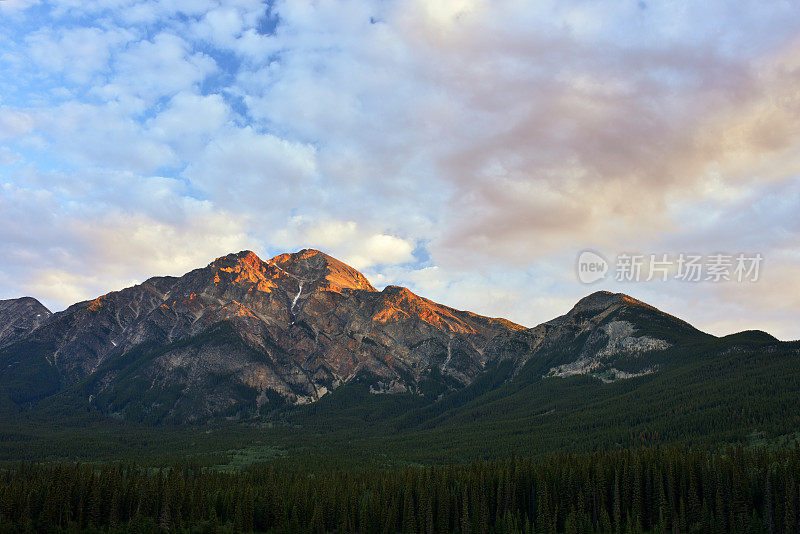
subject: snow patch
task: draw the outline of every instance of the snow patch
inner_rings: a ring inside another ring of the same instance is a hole
[[[291,310],[293,313],[296,304],[298,300],[301,295],[303,287],[303,282],[299,282],[299,290],[298,292],[293,299],[291,306]]]

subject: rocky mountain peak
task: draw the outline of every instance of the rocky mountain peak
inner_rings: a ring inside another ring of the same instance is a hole
[[[389,298],[395,299],[399,300],[405,298],[417,298],[417,296],[407,288],[401,286],[393,285],[387,285],[382,292]]]
[[[240,269],[258,269],[264,262],[253,251],[247,250],[236,253],[232,253],[215,259],[209,266],[219,269],[230,269],[240,265]]]
[[[274,279],[278,273],[270,269],[268,264],[251,251],[246,250],[237,253],[233,253],[216,259],[208,266],[213,272],[213,282],[215,286],[225,285],[252,287],[258,291],[269,292],[276,287]]]
[[[0,313],[7,313],[27,316],[33,318],[47,319],[53,313],[36,299],[32,297],[27,296],[18,298],[5,300],[0,300]]]
[[[16,299],[0,300],[0,346],[14,342],[37,328],[53,314],[35,298],[29,297],[22,297]]]
[[[627,306],[635,306],[653,309],[650,305],[622,293],[615,293],[607,291],[598,291],[579,300],[570,312],[571,315],[582,313],[595,313],[604,311],[612,307]]]
[[[292,287],[304,284],[304,294],[314,290],[341,292],[343,290],[357,290],[376,291],[365,276],[357,270],[334,258],[318,250],[312,249],[303,249],[297,252],[281,254],[265,261],[252,251],[247,250],[220,257],[208,266],[214,271],[214,283],[218,284],[227,280],[237,285],[244,284],[255,284],[258,290],[268,292],[284,282],[289,282]]]
[[[376,291],[364,275],[355,269],[340,261],[324,253],[314,249],[304,249],[297,252],[278,255],[267,262],[288,275],[305,284],[309,289],[339,292],[343,290],[357,290]]]

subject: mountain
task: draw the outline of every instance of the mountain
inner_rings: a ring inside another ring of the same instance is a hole
[[[217,416],[251,416],[284,405],[313,402],[345,382],[356,379],[368,384],[373,393],[411,392],[432,397],[469,384],[486,366],[485,349],[495,336],[523,328],[507,320],[488,318],[440,305],[395,285],[378,292],[361,273],[320,251],[304,250],[263,261],[251,251],[230,254],[183,276],[150,278],[145,283],[74,305],[56,314],[26,337],[0,351],[0,362],[5,363],[0,379],[10,399],[20,406],[66,390],[73,398],[122,417],[154,421],[191,421]]]
[[[800,416],[796,400],[800,385],[800,342],[782,342],[763,332],[752,330],[717,338],[628,295],[600,291],[583,298],[566,314],[532,328],[443,306],[395,285],[377,291],[360,272],[319,251],[304,250],[264,261],[250,251],[227,255],[180,277],[154,277],[141,284],[79,303],[52,315],[34,299],[3,301],[0,307],[0,459],[119,457],[117,451],[191,454],[199,442],[207,452],[257,449],[273,455],[275,447],[326,455],[337,450],[340,457],[402,458],[414,461],[445,461],[503,454],[531,454],[556,450],[593,450],[651,444],[698,444],[747,443],[751,440],[793,440]]]
[[[624,294],[599,291],[582,299],[566,314],[532,328],[505,333],[495,339],[490,350],[491,357],[498,359],[513,359],[521,364],[534,359],[548,376],[565,377],[576,375],[590,375],[607,382],[653,373],[664,363],[659,359],[668,349],[711,337],[679,319]]]
[[[18,299],[0,300],[0,347],[11,344],[25,337],[47,320],[53,314],[36,299],[29,297],[23,297]]]

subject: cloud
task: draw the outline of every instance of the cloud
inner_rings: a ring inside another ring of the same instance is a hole
[[[201,203],[188,203],[184,207],[183,220],[178,224],[160,221],[141,215],[112,214],[95,221],[70,221],[69,233],[84,238],[88,256],[100,259],[105,263],[106,272],[119,278],[132,273],[129,260],[131,256],[141,258],[135,270],[149,278],[149,273],[181,275],[233,250],[242,250],[253,247],[254,243],[234,216],[210,210],[208,206]]]
[[[38,0],[3,0],[0,4],[0,12],[4,15],[13,15],[21,12],[38,3]]]
[[[10,165],[22,161],[21,156],[8,148],[4,146],[0,146],[0,165]]]
[[[0,277],[6,281],[0,299],[24,294],[37,296],[54,309],[61,309],[74,302],[140,282],[154,275],[180,275],[234,250],[259,249],[259,242],[250,236],[240,217],[221,211],[209,203],[185,197],[178,181],[158,177],[140,178],[141,185],[123,175],[106,174],[73,181],[73,187],[60,189],[53,183],[77,178],[64,175],[27,177],[24,187],[6,184],[0,188],[0,211],[3,223],[0,227],[0,255],[5,259],[0,268]],[[91,186],[103,179],[109,182],[106,190],[96,190]],[[63,200],[74,196],[81,198],[79,202]]]
[[[273,235],[271,240],[275,245],[289,247],[305,246],[320,249],[333,255],[357,269],[364,269],[381,265],[389,265],[410,262],[414,260],[413,254],[414,246],[411,241],[391,234],[368,229],[353,221],[330,220],[326,221],[308,221],[299,216],[290,221],[286,228]]]
[[[190,17],[198,17],[215,6],[214,0],[97,0],[93,2],[84,2],[80,0],[59,0],[52,8],[49,14],[54,19],[59,21],[104,19],[116,20],[123,24],[133,24],[152,25],[165,22],[175,18]]]
[[[59,283],[67,287],[59,301],[174,266],[184,267],[223,247],[279,251],[313,245],[363,268],[377,284],[402,283],[443,302],[531,325],[563,312],[588,289],[573,278],[576,251],[591,247],[611,255],[627,250],[654,253],[726,250],[762,252],[767,260],[763,281],[755,286],[608,285],[654,302],[719,334],[741,323],[720,320],[718,308],[791,338],[800,308],[791,298],[772,311],[768,302],[794,284],[791,272],[799,267],[796,182],[800,172],[800,54],[800,7],[790,3],[710,2],[699,5],[609,3],[457,0],[379,3],[281,0],[268,5],[252,0],[225,2],[103,0],[88,3],[66,0],[29,8],[15,1],[14,22],[0,21],[0,97],[0,139],[6,147],[0,218],[5,248],[0,270],[11,281],[43,257],[60,257],[60,266],[44,261],[41,285],[13,285],[56,293]],[[132,242],[137,260],[117,249],[114,235]]]
[[[14,139],[29,133],[34,127],[34,120],[31,115],[23,111],[15,110],[6,106],[0,106],[0,138],[5,140]]]
[[[217,67],[213,59],[200,52],[193,52],[190,45],[182,38],[174,34],[162,32],[156,35],[150,40],[139,41],[122,52],[114,59],[114,74],[108,84],[97,90],[98,95],[104,98],[137,97],[150,104],[162,96],[170,96],[197,86],[204,78],[215,71]]]
[[[128,31],[103,30],[95,27],[61,29],[46,28],[28,35],[27,40],[29,58],[39,67],[52,74],[63,74],[79,84],[85,84],[107,67],[112,55],[113,49],[131,40],[134,36]]]
[[[174,162],[175,157],[171,147],[152,136],[143,135],[143,127],[114,101],[104,104],[89,104],[73,101],[69,101],[47,110],[37,110],[38,130],[46,136],[54,150],[60,154],[64,161],[79,167],[102,166],[119,169],[126,169],[138,172],[152,172],[161,166]]]
[[[242,41],[252,40],[256,33],[254,29],[258,22],[264,15],[264,4],[259,0],[242,0],[237,2],[229,2],[206,11],[197,24],[192,27],[193,34],[198,38],[214,44],[215,46],[233,49],[240,47]]]
[[[184,158],[192,158],[203,152],[204,148],[231,118],[230,109],[220,95],[199,95],[195,93],[185,91],[175,95],[170,101],[167,108],[160,112],[146,123],[146,129],[150,135],[170,145],[178,155]]]
[[[213,198],[221,206],[235,210],[245,209],[256,215],[262,210],[266,212],[273,210],[279,214],[285,214],[292,207],[314,202],[323,191],[315,191],[316,169],[316,152],[313,146],[301,143],[288,141],[272,134],[262,134],[249,127],[228,130],[206,146],[188,166],[185,175],[198,188]]]

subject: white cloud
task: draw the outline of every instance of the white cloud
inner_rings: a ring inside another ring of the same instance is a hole
[[[85,194],[81,203],[60,201],[57,195],[45,189],[23,188],[5,184],[0,191],[0,212],[2,216],[0,227],[0,254],[6,261],[0,265],[0,277],[6,280],[0,299],[27,293],[43,299],[50,307],[60,309],[76,301],[90,298],[113,289],[119,289],[155,275],[180,275],[229,252],[258,247],[258,242],[249,235],[240,217],[216,209],[210,203],[180,197],[178,185],[167,179],[151,178],[143,180],[145,188],[125,186],[128,190],[101,193],[95,199]]]
[[[36,8],[42,19],[27,16],[22,3],[6,1],[0,7],[16,6],[14,23],[0,21],[0,92],[0,137],[16,162],[3,177],[3,257],[0,268],[7,276],[45,254],[69,261],[42,274],[44,280],[61,280],[73,295],[194,260],[221,247],[320,248],[365,269],[378,284],[400,282],[450,304],[531,324],[563,312],[588,289],[572,279],[574,252],[583,248],[654,253],[717,247],[761,252],[776,265],[760,286],[762,295],[776,295],[791,282],[800,259],[786,252],[797,246],[799,198],[793,185],[800,174],[800,101],[796,89],[800,76],[800,7],[790,4],[708,2],[701,5],[500,1],[459,0],[380,3],[282,0],[268,6],[254,0],[224,2],[102,0],[87,3],[68,0]],[[622,288],[712,329],[727,328],[714,313],[715,305],[789,335],[800,308],[791,298],[777,315],[754,290],[641,286]],[[162,260],[132,259],[114,248],[113,235],[124,235],[143,258],[161,257],[152,243],[168,244]],[[73,261],[82,254],[106,259],[92,265]],[[198,231],[209,231],[211,246],[203,247]],[[198,256],[184,252],[182,242],[197,246]],[[258,32],[260,24],[277,24],[267,35]]]
[[[284,140],[272,134],[262,134],[249,127],[227,130],[207,146],[195,160],[191,161],[185,174],[193,184],[211,196],[219,205],[229,209],[245,209],[256,215],[261,210],[268,212],[272,210],[285,215],[292,206],[299,206],[314,202],[322,192],[314,190],[316,175],[316,152],[313,146]]]
[[[190,159],[195,157],[201,153],[206,145],[213,137],[230,119],[230,113],[228,107],[219,95],[211,95],[203,96],[188,92],[180,92],[171,99],[168,107],[149,121],[146,126],[149,134],[173,147],[183,158]]]
[[[150,104],[162,96],[171,96],[182,91],[190,90],[197,85],[217,68],[213,59],[201,53],[192,51],[190,45],[182,38],[174,34],[161,32],[150,40],[139,42],[129,47],[114,58],[113,65],[114,74],[108,84],[98,89],[97,94],[105,98],[138,97]]]
[[[70,101],[55,107],[37,111],[38,130],[46,135],[51,140],[53,148],[65,160],[82,167],[98,165],[141,172],[151,172],[162,166],[176,161],[171,147],[153,136],[144,135],[142,126],[114,102],[98,105]]]
[[[242,39],[250,41],[256,36],[253,29],[260,18],[264,16],[264,4],[259,0],[243,0],[236,2],[227,2],[205,12],[199,22],[192,27],[193,34],[198,38],[212,43],[216,46],[232,49],[240,49]]]
[[[85,2],[81,0],[58,0],[53,7],[52,16],[57,19],[104,17],[117,18],[126,24],[154,24],[168,20],[173,17],[180,16],[194,17],[204,13],[217,3],[213,0],[96,0],[92,2]]]
[[[4,15],[12,16],[38,3],[39,0],[3,0],[0,4],[0,13]]]
[[[294,217],[284,229],[275,233],[272,237],[272,241],[275,245],[295,249],[306,247],[317,248],[333,255],[357,269],[364,269],[380,265],[390,265],[413,261],[413,243],[407,239],[383,232],[377,232],[364,227],[353,221],[328,220],[324,221],[310,221]]]
[[[103,30],[95,27],[87,28],[61,29],[45,28],[29,35],[27,39],[29,57],[39,67],[56,74],[62,73],[76,82],[82,84],[87,83],[96,75],[106,68],[111,57],[113,48],[131,40],[134,36],[128,31]]]
[[[89,256],[104,262],[107,275],[119,278],[136,273],[141,281],[143,276],[149,277],[151,273],[181,275],[190,270],[204,265],[215,258],[231,252],[254,247],[255,243],[247,234],[240,222],[233,216],[215,211],[203,203],[184,202],[182,220],[178,223],[162,222],[143,215],[112,214],[93,221],[71,220],[69,232],[86,240]],[[135,271],[131,267],[129,260],[131,256],[139,258]]]
[[[34,127],[34,118],[28,113],[13,109],[6,106],[0,106],[0,139],[14,139],[29,133]]]
[[[4,146],[0,146],[0,165],[10,165],[22,161],[21,156],[7,147]]]

